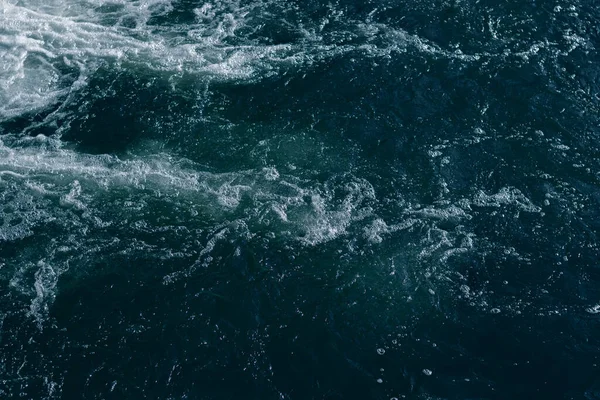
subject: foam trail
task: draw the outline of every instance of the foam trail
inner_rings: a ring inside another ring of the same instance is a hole
[[[50,147],[45,149],[35,146],[27,148],[12,148],[5,145],[0,140],[0,161],[1,175],[9,175],[21,177],[44,176],[48,179],[57,180],[61,176],[77,177],[95,182],[101,187],[106,188],[117,185],[140,189],[149,185],[167,185],[174,189],[186,189],[190,191],[198,191],[203,187],[201,182],[215,175],[189,170],[180,169],[173,165],[174,161],[167,155],[158,155],[151,160],[122,160],[115,156],[105,155],[90,155],[82,154],[62,148],[60,140],[46,137],[41,135],[34,138],[22,140]]]
[[[158,0],[131,2],[120,0],[108,4],[98,1],[53,1],[41,3],[4,1],[0,5],[0,117],[9,118],[56,103],[71,90],[77,90],[100,65],[108,63],[115,68],[127,67],[169,72],[170,76],[189,73],[205,76],[211,79],[240,80],[258,79],[278,73],[278,69],[293,66],[309,66],[314,63],[351,52],[359,52],[366,57],[389,57],[394,53],[405,53],[409,48],[435,57],[460,58],[463,62],[478,61],[481,55],[469,56],[442,49],[435,44],[408,32],[381,24],[359,21],[339,21],[347,34],[361,39],[354,43],[341,43],[336,39],[311,29],[295,28],[300,37],[297,41],[283,44],[268,44],[238,35],[241,28],[256,29],[257,22],[249,15],[253,7],[268,7],[262,3],[242,7],[235,2],[206,3],[195,11],[195,19],[184,26],[158,26],[150,24],[151,18],[163,15],[173,9],[171,2]]]
[[[62,147],[60,139],[41,136],[33,138],[23,138],[18,141],[21,147],[16,148],[5,145],[0,140],[0,183],[17,180],[30,186],[39,188],[42,194],[47,193],[44,187],[49,185],[54,193],[60,197],[61,204],[83,210],[88,207],[80,198],[83,191],[95,196],[109,190],[119,189],[134,197],[159,195],[165,201],[180,204],[182,197],[189,198],[197,206],[221,219],[229,218],[222,214],[233,212],[240,207],[243,196],[251,200],[243,206],[243,213],[252,225],[268,226],[277,231],[291,229],[301,242],[310,246],[335,239],[346,234],[351,225],[368,217],[373,211],[368,203],[376,201],[374,190],[368,181],[350,176],[339,178],[334,177],[324,184],[303,180],[290,175],[283,176],[273,169],[248,170],[224,173],[213,173],[201,170],[200,166],[183,159],[177,159],[164,153],[142,159],[136,158],[126,160],[110,155],[91,155],[78,153]]]
[[[83,20],[79,17],[48,14],[44,12],[51,6],[35,10],[2,1],[0,5],[0,83],[0,117],[8,118],[52,104],[67,93],[74,81],[83,81],[103,62],[109,62],[118,67],[124,63],[130,63],[146,68],[177,73],[192,72],[227,79],[248,79],[266,59],[279,57],[289,49],[285,46],[244,46],[232,48],[216,49],[218,40],[208,38],[202,42],[187,41],[183,43],[166,35],[156,34],[145,28],[129,28],[103,25],[94,17]],[[64,72],[70,70],[75,77],[66,77]],[[85,8],[79,11],[81,15],[86,16]]]

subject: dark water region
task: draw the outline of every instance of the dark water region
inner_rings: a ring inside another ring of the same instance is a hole
[[[600,399],[600,145],[600,6],[593,1],[409,1],[147,0],[3,0],[0,5],[0,398],[14,399]]]

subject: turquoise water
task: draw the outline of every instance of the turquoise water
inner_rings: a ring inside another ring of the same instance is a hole
[[[589,399],[600,398],[600,248],[600,114],[600,7],[592,1],[450,2],[225,0],[202,1],[172,0],[0,0],[0,397],[32,399]]]

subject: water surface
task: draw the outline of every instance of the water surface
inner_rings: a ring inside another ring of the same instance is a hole
[[[0,397],[35,399],[532,399],[600,399],[600,248],[600,55],[600,7],[593,1],[339,1],[333,2],[266,0],[0,0]]]

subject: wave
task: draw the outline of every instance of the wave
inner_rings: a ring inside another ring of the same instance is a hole
[[[0,37],[0,118],[12,118],[54,104],[71,92],[80,89],[99,66],[108,63],[114,68],[143,69],[169,74],[169,80],[191,73],[198,79],[209,79],[251,81],[282,73],[289,68],[301,69],[346,54],[355,53],[361,57],[389,58],[410,52],[443,59],[456,59],[462,63],[483,62],[491,58],[513,56],[524,58],[536,55],[541,49],[556,46],[547,42],[532,43],[529,49],[497,54],[489,53],[465,54],[459,49],[445,49],[431,41],[396,27],[366,19],[354,19],[332,9],[323,20],[307,24],[297,15],[298,21],[287,22],[285,15],[290,11],[277,2],[254,2],[243,5],[235,1],[208,3],[189,10],[189,17],[181,24],[160,24],[160,18],[172,17],[178,5],[170,1],[118,1],[112,2],[55,0],[50,2],[27,1],[23,2],[5,1],[0,4],[0,20],[3,24]],[[290,39],[277,43],[261,26],[275,24],[274,31],[283,29],[290,32]],[[580,39],[572,40],[571,47],[586,46]],[[281,15],[267,13],[269,8],[282,8]]]
[[[0,196],[3,205],[0,211],[0,243],[16,245],[32,236],[41,241],[44,257],[29,259],[25,252],[16,269],[4,267],[2,274],[17,289],[32,298],[32,313],[38,321],[43,322],[60,276],[73,265],[84,264],[110,254],[136,254],[161,259],[180,258],[187,267],[165,276],[165,285],[188,278],[201,269],[210,268],[216,260],[215,253],[223,243],[228,246],[241,238],[251,240],[258,235],[266,240],[267,246],[284,246],[290,255],[312,248],[317,249],[332,245],[340,254],[349,253],[358,260],[376,250],[382,260],[395,260],[409,269],[415,268],[420,276],[413,284],[418,287],[432,276],[454,276],[447,268],[452,258],[489,246],[499,248],[497,243],[488,244],[473,233],[474,222],[501,206],[517,212],[539,213],[541,209],[535,205],[517,188],[507,186],[494,194],[478,191],[469,198],[423,206],[379,197],[376,188],[366,179],[347,173],[332,173],[323,180],[301,178],[289,170],[266,167],[223,173],[212,172],[193,162],[164,153],[144,157],[82,154],[66,148],[59,138],[39,136],[18,139],[8,145],[0,141]],[[143,238],[148,234],[177,238],[168,245],[148,244]],[[419,245],[399,246],[405,239]],[[52,240],[47,241],[44,232],[51,232]],[[90,235],[101,239],[88,242]]]

